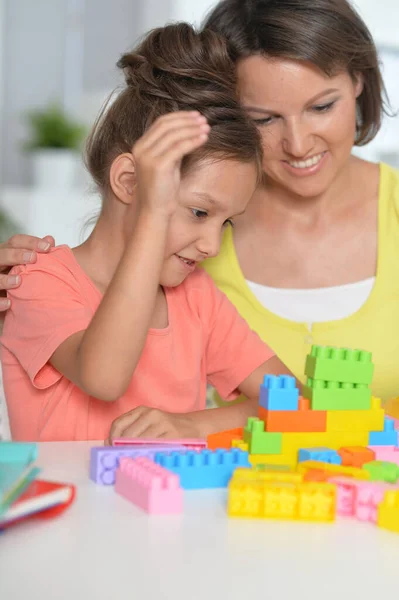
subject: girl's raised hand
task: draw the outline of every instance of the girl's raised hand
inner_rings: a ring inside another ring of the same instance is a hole
[[[133,148],[133,156],[135,160],[138,191],[138,197],[141,208],[163,214],[167,219],[176,211],[178,203],[178,193],[181,179],[180,170],[183,157],[197,149],[206,142],[210,128],[205,118],[197,111],[190,112],[182,111],[168,114],[158,118],[143,136],[136,143]]]

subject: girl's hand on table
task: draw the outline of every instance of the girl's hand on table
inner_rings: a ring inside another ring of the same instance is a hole
[[[114,438],[126,437],[127,438],[153,438],[158,439],[196,438],[200,437],[195,421],[189,413],[171,413],[162,411],[158,409],[140,406],[118,417],[112,424],[109,436],[107,443],[111,443]]]

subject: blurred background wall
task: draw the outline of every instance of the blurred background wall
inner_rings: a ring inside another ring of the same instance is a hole
[[[32,154],[23,148],[29,134],[27,114],[34,110],[44,110],[52,103],[58,103],[70,117],[89,127],[104,100],[120,81],[115,65],[120,54],[133,46],[140,36],[151,28],[176,20],[186,20],[199,24],[208,10],[215,4],[213,0],[0,0],[0,207],[14,222],[12,227],[38,235],[53,234],[58,243],[78,244],[83,238],[85,221],[99,209],[99,200],[95,194],[90,194],[88,179],[81,164],[72,183],[65,184],[55,168],[48,166],[47,172],[51,171],[54,181],[46,186],[35,184]],[[383,65],[384,77],[393,108],[399,109],[399,0],[356,0],[356,5],[375,37]],[[399,167],[399,116],[386,121],[376,140],[358,153],[373,160],[381,159]]]

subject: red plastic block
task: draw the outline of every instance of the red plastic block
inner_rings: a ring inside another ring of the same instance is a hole
[[[342,457],[342,466],[351,466],[360,468],[366,463],[371,462],[375,460],[375,452],[367,447],[357,446],[353,446],[349,447],[345,447],[341,448],[336,452]]]
[[[231,449],[232,445],[232,440],[237,439],[241,440],[243,437],[243,427],[239,428],[228,430],[209,435],[207,438],[207,445],[208,449],[213,450],[220,449]]]
[[[133,503],[149,513],[160,514],[174,514],[182,512],[183,498],[183,491],[180,485],[180,480],[179,476],[170,472],[147,458],[143,457],[135,460],[128,458],[121,458],[119,467],[116,473],[115,491]]]
[[[308,410],[309,400],[305,399],[308,401],[302,403],[303,409],[296,411],[269,411],[259,405],[258,412],[259,418],[265,422],[265,431],[270,432],[326,432],[327,411]]]

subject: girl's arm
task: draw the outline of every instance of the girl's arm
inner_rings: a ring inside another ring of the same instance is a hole
[[[184,155],[193,151],[206,141],[209,128],[200,113],[178,112],[159,118],[133,148],[137,187],[138,217],[134,231],[107,291],[87,330],[71,336],[56,350],[50,361],[55,368],[87,394],[106,401],[114,401],[124,394],[130,382],[144,346],[154,311],[164,259],[165,246],[170,219],[177,208],[181,161]]]

